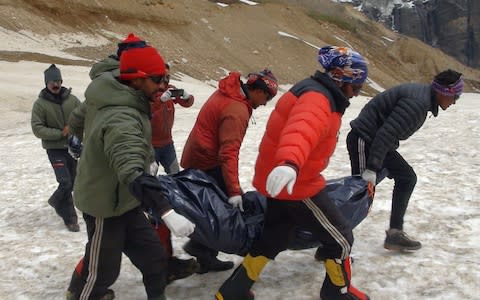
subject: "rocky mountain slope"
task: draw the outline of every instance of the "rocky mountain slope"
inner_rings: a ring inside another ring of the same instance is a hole
[[[226,70],[238,70],[245,73],[268,67],[274,71],[281,83],[292,83],[309,75],[319,67],[316,57],[317,47],[328,44],[349,45],[364,55],[369,62],[370,71],[369,78],[380,85],[387,88],[400,82],[415,81],[429,82],[433,75],[443,69],[452,68],[464,73],[470,91],[480,91],[480,71],[467,67],[448,55],[415,39],[396,33],[369,19],[352,7],[340,5],[327,0],[315,0],[263,1],[257,5],[250,5],[237,1],[223,1],[229,6],[222,6],[212,1],[202,0],[63,0],[56,1],[40,0],[0,0],[0,26],[4,31],[34,34],[52,39],[52,47],[56,47],[58,36],[69,37],[75,42],[75,37],[81,34],[97,41],[105,40],[104,46],[92,46],[79,40],[76,45],[62,50],[84,60],[49,56],[37,52],[35,47],[12,51],[4,47],[0,54],[0,59],[9,61],[26,60],[67,64],[89,65],[115,51],[118,40],[130,32],[135,32],[157,48],[172,65],[174,72],[182,72],[202,80],[219,79],[224,75]],[[366,93],[373,94],[374,90],[367,88]],[[287,33],[297,38],[289,37],[282,33]]]
[[[480,69],[480,22],[478,21],[480,17],[480,1],[472,0],[367,0],[360,1],[358,0],[353,3],[359,6],[366,15],[376,20],[384,23],[387,27],[409,36],[415,37],[434,47],[441,49],[448,54],[456,58],[467,65]]]

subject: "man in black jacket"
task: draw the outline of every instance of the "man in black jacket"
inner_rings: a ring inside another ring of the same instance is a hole
[[[368,182],[373,195],[374,187],[377,182],[377,173],[384,168],[388,171],[388,177],[395,180],[392,199],[392,208],[390,220],[390,228],[386,231],[385,248],[391,250],[417,250],[421,248],[421,243],[409,237],[403,230],[404,217],[410,197],[415,186],[417,178],[413,169],[396,150],[399,146],[399,141],[407,139],[422,126],[429,111],[436,117],[438,113],[438,106],[444,110],[456,102],[463,90],[463,83],[462,74],[449,69],[436,75],[431,84],[423,84],[409,83],[396,86],[381,93],[368,102],[357,117],[350,124],[352,128],[347,137],[347,146],[350,158],[352,174],[360,174]]]

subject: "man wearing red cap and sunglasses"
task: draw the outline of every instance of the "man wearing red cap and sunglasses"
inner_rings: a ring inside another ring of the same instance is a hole
[[[167,282],[187,277],[193,274],[199,267],[195,259],[181,259],[173,254],[173,250],[170,231],[167,226],[162,222],[155,221],[153,224],[168,255],[168,269]],[[120,58],[123,52],[129,49],[138,48],[143,48],[147,47],[146,42],[131,32],[126,38],[119,42],[116,54],[110,56],[94,64],[91,69],[89,75],[92,80],[105,72],[113,72],[113,76],[119,76]],[[95,105],[92,101],[85,101],[71,113],[68,121],[71,133],[75,137],[77,141],[81,141],[83,138],[84,125],[87,114],[87,110],[89,110],[88,118],[93,118],[96,110]],[[69,142],[69,152],[77,159],[81,156],[82,144],[74,147],[72,138]],[[166,63],[166,73],[164,77],[167,87],[168,82],[168,66]],[[152,124],[152,143],[155,148],[154,135],[154,127]],[[82,259],[75,271],[81,272]],[[151,124],[155,115],[153,107],[154,102],[152,102],[152,115]],[[182,101],[188,104],[193,104],[193,98],[192,101]],[[160,95],[164,90],[160,89]]]
[[[151,128],[149,120],[150,102],[158,91],[165,88],[163,78],[165,71],[164,61],[155,48],[147,47],[129,49],[120,56],[119,77],[115,77],[113,72],[103,72],[92,81],[85,92],[86,99],[95,105],[95,112],[85,118],[84,147],[78,166],[78,172],[74,187],[76,207],[82,212],[87,227],[88,239],[79,277],[73,275],[66,299],[114,299],[114,293],[109,287],[115,282],[119,274],[123,252],[142,273],[148,299],[163,300],[166,283],[166,261],[165,250],[150,223],[144,215],[144,210],[148,209],[160,217],[172,232],[179,237],[190,235],[194,229],[194,224],[174,211],[167,200],[162,195],[157,178],[148,174],[150,165],[154,161],[151,143]]]
[[[119,61],[124,50],[135,48],[143,48],[147,46],[146,42],[134,34],[130,32],[127,37],[118,43],[117,52],[98,62],[93,65],[89,73],[89,76],[92,80],[105,72],[113,72],[115,76],[119,77]],[[68,121],[71,134],[77,137],[81,141],[83,138],[83,133],[86,114],[89,107],[93,107],[93,111],[95,110],[93,102],[89,104],[88,98],[82,104],[71,113]],[[81,151],[77,153],[75,149],[71,149],[76,158],[80,157]],[[92,114],[88,115],[92,117]]]
[[[278,87],[276,78],[269,69],[249,74],[246,83],[242,83],[239,72],[232,72],[220,81],[218,90],[213,93],[200,110],[195,124],[185,144],[180,164],[184,168],[191,168],[203,170],[212,177],[229,198],[228,202],[243,211],[242,198],[243,193],[238,179],[238,163],[240,147],[247,129],[252,110],[264,105],[276,95]],[[233,268],[233,262],[223,262],[216,258],[218,251],[209,248],[191,239],[184,247],[185,251],[196,258],[201,267],[199,273],[227,270]]]

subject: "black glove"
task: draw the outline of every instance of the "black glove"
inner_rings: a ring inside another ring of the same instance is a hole
[[[73,158],[77,160],[80,156],[83,148],[83,146],[79,138],[78,137],[74,135],[70,135],[68,138],[68,143],[67,148],[68,146],[68,152],[72,157]]]
[[[135,198],[141,202],[144,208],[152,210],[152,213],[158,217],[160,217],[166,212],[171,209],[171,207],[168,201],[164,196],[162,192],[162,187],[156,177],[153,176],[146,173],[144,173],[137,177],[133,182],[129,184],[129,191]]]

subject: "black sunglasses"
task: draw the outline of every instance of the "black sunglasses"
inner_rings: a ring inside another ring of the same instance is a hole
[[[170,77],[169,75],[161,76],[157,76],[153,75],[148,77],[152,81],[157,84],[164,83],[168,84],[170,79]]]
[[[358,85],[352,84],[351,87],[352,87],[352,91],[354,94],[358,94],[361,90],[363,87],[363,85]]]

